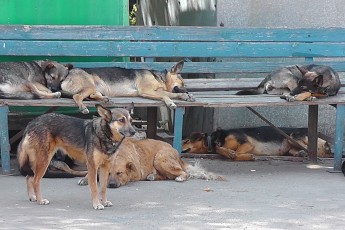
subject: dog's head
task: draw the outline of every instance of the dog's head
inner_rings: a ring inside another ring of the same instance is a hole
[[[205,154],[211,152],[209,148],[207,147],[211,147],[211,145],[208,140],[209,140],[209,136],[205,133],[198,132],[194,132],[190,134],[189,138],[183,140],[182,145],[182,152],[184,153],[188,152],[198,154]]]
[[[65,79],[69,72],[69,70],[73,68],[73,65],[70,64],[64,65],[55,61],[42,61],[40,64],[42,70],[44,74],[44,76],[46,80],[46,84],[47,88],[54,92],[61,90],[61,82]]]
[[[114,157],[112,161],[112,166],[109,172],[109,176],[108,187],[111,188],[117,188],[119,187],[127,184],[131,181],[136,181],[140,180],[140,173],[133,162],[132,162],[126,157],[120,153]]]
[[[313,71],[309,71],[306,69],[296,66],[298,70],[302,73],[302,78],[298,81],[298,85],[296,89],[295,89],[290,93],[293,95],[299,94],[303,92],[308,92],[318,94],[326,94],[326,90],[323,86],[323,75],[321,75]]]
[[[171,70],[166,72],[165,80],[165,84],[167,88],[167,91],[175,93],[186,93],[187,91],[185,87],[184,81],[180,74],[183,68],[184,62],[185,61],[181,60],[172,67]]]
[[[136,132],[134,128],[131,123],[132,121],[131,115],[127,109],[119,108],[115,108],[110,110],[106,108],[101,105],[97,104],[96,107],[98,113],[102,119],[103,123],[103,128],[107,135],[112,141],[117,142],[121,141],[124,138],[122,137],[133,136]]]

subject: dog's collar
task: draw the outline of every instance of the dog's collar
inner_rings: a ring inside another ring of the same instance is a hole
[[[123,136],[121,140],[118,142],[114,142],[112,143],[112,147],[111,147],[107,150],[107,154],[110,155],[115,153],[118,149],[122,143],[125,138],[125,136]]]

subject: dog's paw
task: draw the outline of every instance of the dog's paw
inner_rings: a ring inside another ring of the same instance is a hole
[[[89,111],[86,106],[84,106],[80,108],[81,113],[85,114],[89,114]]]
[[[146,177],[146,180],[150,181],[154,181],[155,179],[155,175],[152,173],[150,174]]]
[[[31,195],[29,198],[29,201],[34,202],[38,201],[37,200],[36,196],[35,195]]]
[[[172,102],[166,103],[167,107],[169,107],[171,109],[176,109],[176,107],[177,107],[175,103],[171,101]]]
[[[281,96],[281,98],[287,100],[285,101],[291,102],[296,101],[296,97],[289,94],[284,94],[286,95]]]
[[[94,202],[93,207],[95,210],[103,210],[104,208],[104,207],[101,203],[97,203],[95,204]]]
[[[61,96],[61,92],[55,92],[54,94],[54,98],[60,98]]]
[[[309,97],[305,100],[310,101],[316,101],[318,99],[316,97],[312,96],[310,97]]]
[[[309,154],[305,151],[303,150],[299,150],[301,151],[298,151],[297,156],[300,157],[307,157],[308,155]]]
[[[78,185],[83,186],[88,185],[88,179],[86,178],[82,178],[78,181]]]
[[[109,97],[105,96],[103,96],[103,100],[101,100],[105,103],[108,103],[110,101]]]
[[[189,99],[188,97],[187,101],[194,102],[195,102],[195,96],[194,98],[193,94],[189,94],[188,92],[188,95]]]
[[[50,203],[49,200],[45,199],[41,199],[38,203],[41,205],[48,205]]]
[[[175,178],[175,181],[178,182],[183,182],[187,179],[182,178],[184,177],[179,176]]]
[[[112,202],[111,202],[107,200],[108,201],[103,202],[102,200],[102,205],[105,207],[109,207],[113,206]]]

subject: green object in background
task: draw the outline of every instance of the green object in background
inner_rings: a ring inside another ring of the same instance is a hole
[[[0,24],[5,25],[21,24],[26,25],[106,25],[129,26],[129,17],[128,0],[0,0]],[[54,57],[54,60],[63,62],[94,61],[128,61],[128,58],[121,58],[111,57],[107,58],[77,57]],[[41,114],[48,109],[44,107],[21,107],[10,107],[11,112],[26,114],[37,115]],[[0,57],[0,61],[26,61],[52,58],[50,57]],[[78,108],[60,108],[56,112],[68,113],[79,113]]]
[[[121,25],[125,26],[129,25],[128,13],[128,0],[0,0],[0,24],[15,24],[38,25]]]

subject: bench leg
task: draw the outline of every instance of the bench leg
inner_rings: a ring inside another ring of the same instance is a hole
[[[8,123],[8,106],[0,106],[0,137],[1,153],[1,157],[2,173],[5,174],[9,174],[10,172],[10,146],[9,142]]]
[[[148,107],[147,110],[147,138],[155,139],[156,138],[157,130],[157,107]]]
[[[316,163],[317,161],[317,150],[318,130],[318,105],[309,105],[308,110],[308,155],[311,162]]]
[[[180,107],[178,107],[175,109],[174,122],[174,135],[173,146],[180,154],[182,150],[182,133],[183,121],[183,117],[185,109]]]
[[[341,105],[339,104],[337,105],[336,114],[336,121],[335,136],[334,155],[334,171],[339,171],[341,170],[342,162],[342,156],[344,140],[344,127],[345,109],[345,105]]]

